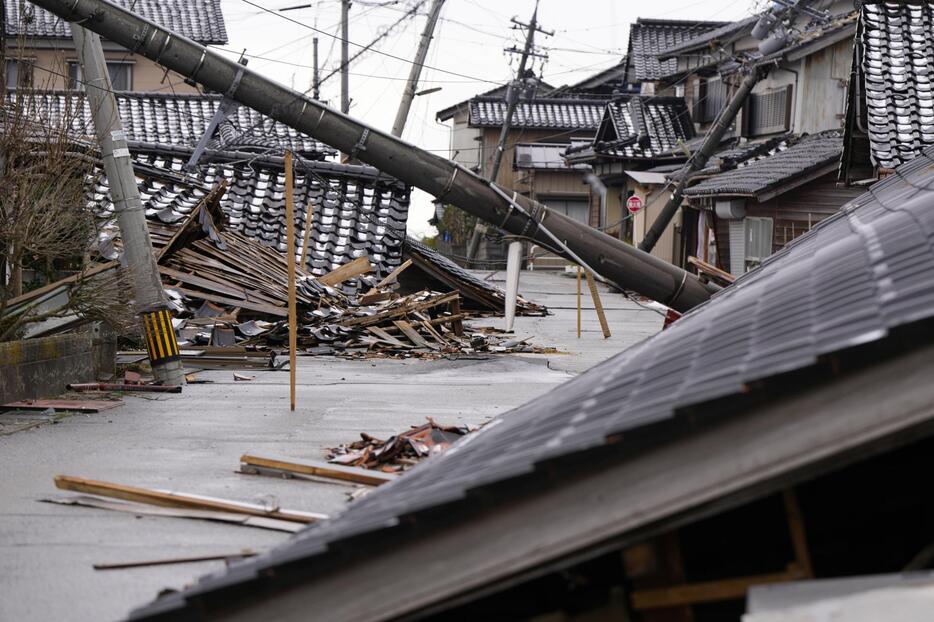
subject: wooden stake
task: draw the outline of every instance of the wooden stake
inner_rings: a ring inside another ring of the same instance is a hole
[[[582,269],[578,265],[577,270],[577,338],[581,339],[581,319],[582,297],[582,285],[581,281],[582,275]]]
[[[587,270],[586,275],[586,279],[604,337],[605,338],[609,338],[611,334],[599,294],[597,288],[595,280],[591,273]]]
[[[302,248],[300,263],[302,270],[307,271],[307,254],[310,237],[311,227],[313,216],[314,204],[310,201],[306,207],[306,215],[304,227],[303,243]]]
[[[285,179],[287,234],[288,282],[289,344],[290,398],[290,410],[294,412],[296,408],[296,359],[297,337],[296,296],[296,273],[294,214],[294,191],[292,151],[285,151]]]

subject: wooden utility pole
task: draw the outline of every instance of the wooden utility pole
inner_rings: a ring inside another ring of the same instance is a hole
[[[122,123],[120,118],[99,35],[73,22],[72,31],[82,69],[86,95],[91,111],[123,245],[123,254],[132,277],[136,311],[141,319],[153,374],[157,382],[172,385],[184,385],[185,381],[176,338],[157,265]]]
[[[421,71],[425,61],[444,0],[433,0],[425,27],[417,50],[415,59],[411,67],[409,75],[392,129],[392,134],[398,137],[402,136],[412,102],[415,96]]]
[[[297,336],[296,297],[296,275],[294,205],[293,155],[291,151],[286,151],[284,160],[285,172],[286,213],[287,227],[287,247],[286,251],[288,266],[288,306],[289,340],[290,399],[290,410],[294,412],[296,407],[296,358]]]
[[[341,103],[341,113],[348,114],[350,106],[349,85],[349,12],[351,4],[351,0],[341,0]]]
[[[535,56],[545,58],[546,55],[534,52],[534,38],[537,31],[550,36],[554,34],[539,27],[537,21],[537,13],[538,3],[537,0],[530,23],[526,24],[512,18],[513,28],[526,29],[526,37],[524,46],[521,51],[513,46],[504,50],[510,54],[521,54],[519,66],[515,79],[508,84],[505,100],[507,105],[497,148],[492,165],[487,177],[491,182],[496,183],[504,154],[513,116],[516,109],[525,78],[527,63],[530,56]],[[474,260],[478,251],[482,235],[486,230],[486,226],[478,221],[474,228],[467,251],[467,258],[468,264]]]

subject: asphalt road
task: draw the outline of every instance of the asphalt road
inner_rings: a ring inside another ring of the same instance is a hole
[[[56,473],[244,501],[278,504],[285,508],[336,514],[347,506],[349,485],[237,474],[241,453],[299,459],[323,459],[325,448],[356,439],[361,431],[381,438],[423,422],[429,416],[444,424],[480,423],[559,386],[563,381],[661,329],[661,317],[614,294],[603,295],[613,336],[604,340],[585,289],[582,338],[576,339],[576,282],[570,278],[538,272],[522,274],[522,295],[548,306],[554,314],[545,318],[517,318],[516,335],[534,337],[533,343],[559,348],[561,355],[493,355],[480,360],[345,360],[329,357],[299,357],[297,413],[289,413],[288,373],[245,371],[256,380],[236,383],[230,370],[202,372],[199,376],[214,383],[188,386],[182,395],[129,395],[123,407],[92,415],[75,415],[0,437],[0,620],[66,620],[75,622],[122,619],[131,608],[149,602],[163,589],[180,587],[224,566],[222,561],[108,571],[93,571],[92,564],[168,557],[234,553],[245,548],[262,549],[286,541],[287,533],[180,518],[136,517],[131,514],[37,502],[40,497],[62,495],[51,482]],[[495,318],[472,324],[502,324]]]

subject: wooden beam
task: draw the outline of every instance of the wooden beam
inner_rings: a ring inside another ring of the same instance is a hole
[[[397,475],[372,470],[345,466],[318,461],[308,461],[298,462],[248,455],[242,455],[241,459],[241,472],[245,468],[256,467],[290,473],[321,477],[374,486],[378,486],[397,479]]]
[[[314,204],[310,200],[306,208],[306,214],[304,226],[303,242],[300,263],[302,270],[307,271],[307,254],[313,217]]]
[[[729,600],[744,598],[748,589],[755,585],[786,582],[804,578],[801,572],[787,572],[743,577],[714,581],[694,583],[655,589],[634,591],[631,595],[633,609],[641,610],[671,607]]]
[[[290,398],[290,411],[294,412],[296,408],[296,366],[297,330],[295,254],[294,209],[294,189],[292,152],[287,150],[285,154],[285,179],[287,238],[288,284],[289,362]]]
[[[585,273],[588,286],[596,311],[604,338],[609,338],[611,334],[596,284],[596,282],[592,274],[588,271]]]
[[[395,281],[402,272],[412,265],[412,259],[408,259],[392,271],[378,283],[374,289],[379,289],[388,285]]]
[[[808,547],[805,528],[802,515],[796,494],[792,488],[784,489],[782,494],[788,523],[789,531],[795,555],[795,563],[807,579],[813,577],[813,569]]]
[[[687,262],[697,267],[698,271],[718,278],[728,283],[732,283],[736,280],[735,276],[718,268],[714,265],[697,258],[693,256],[689,256]]]
[[[189,494],[130,486],[102,481],[63,475],[58,475],[53,479],[57,488],[165,507],[185,508],[216,511],[266,517],[301,523],[310,523],[326,518],[324,514],[313,513],[264,507],[259,505]]]
[[[316,279],[321,283],[328,286],[333,286],[347,280],[371,271],[372,267],[368,256],[364,256],[342,265],[336,269]]]

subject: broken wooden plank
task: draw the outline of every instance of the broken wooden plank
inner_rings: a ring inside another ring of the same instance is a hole
[[[130,513],[136,515],[205,520],[273,530],[294,533],[304,528],[304,524],[277,519],[225,512],[161,507],[116,501],[88,496],[80,495],[78,496],[40,498],[39,501],[64,505],[70,505]]]
[[[395,347],[404,348],[410,348],[411,346],[402,342],[389,334],[381,328],[375,326],[371,326],[366,329],[378,338]]]
[[[210,510],[259,516],[302,523],[309,523],[326,518],[326,515],[278,508],[269,508],[258,505],[197,495],[154,489],[150,489],[63,475],[59,475],[54,478],[55,486],[62,489],[117,498],[129,501],[167,507]]]
[[[446,294],[415,303],[410,302],[389,308],[374,315],[357,317],[344,320],[341,324],[345,326],[365,326],[383,323],[389,320],[403,316],[413,312],[422,311],[451,302],[452,300],[460,298],[458,292],[451,292]]]
[[[246,549],[235,553],[167,558],[127,562],[93,564],[92,567],[96,570],[110,570],[143,567],[213,561],[225,561],[233,559],[238,559],[256,556],[258,552]]]
[[[377,290],[382,288],[396,281],[399,275],[413,264],[412,259],[408,259],[392,271],[385,277],[379,281],[374,289]]]
[[[698,271],[713,277],[720,279],[728,284],[733,283],[737,277],[711,264],[693,256],[689,256],[687,262],[697,267]]]
[[[342,265],[336,269],[316,279],[321,283],[328,286],[333,286],[347,280],[364,274],[372,269],[371,263],[368,256],[364,256]]]
[[[87,413],[95,413],[115,408],[124,404],[123,400],[87,400],[37,399],[35,400],[24,400],[0,405],[1,409],[20,410],[46,410],[51,408],[58,412],[65,411]]]
[[[377,486],[387,483],[396,479],[397,475],[372,470],[353,467],[348,467],[320,461],[310,461],[296,462],[249,455],[242,455],[241,460],[241,472],[245,468],[256,467],[289,473],[322,477],[356,483]]]
[[[403,332],[402,333],[417,347],[430,348],[436,349],[423,338],[413,327],[410,323],[404,320],[396,320],[392,323]]]
[[[288,313],[287,308],[234,299],[179,287],[175,288],[176,289],[190,298],[199,299],[230,306],[239,307],[246,309],[280,317],[287,317]]]

